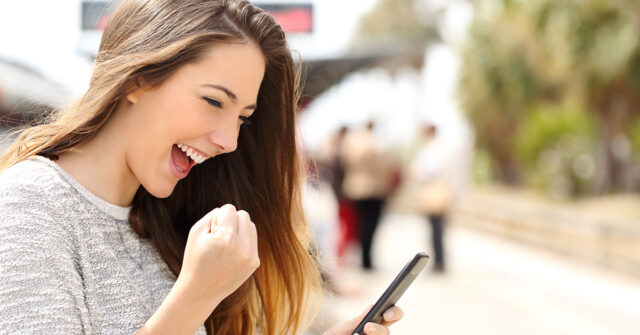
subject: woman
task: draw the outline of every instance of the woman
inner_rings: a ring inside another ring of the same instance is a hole
[[[300,207],[298,156],[295,147],[295,112],[298,77],[282,31],[272,17],[246,1],[162,0],[124,0],[116,10],[105,29],[89,88],[78,102],[40,125],[24,130],[0,160],[0,272],[0,329],[9,333],[100,334],[205,334],[252,334],[298,334],[304,329],[313,297],[319,286],[318,273],[306,244],[306,231]],[[389,325],[401,318],[402,310],[393,307],[382,324],[371,324],[371,334],[387,334]],[[332,327],[328,334],[350,334],[362,316]]]

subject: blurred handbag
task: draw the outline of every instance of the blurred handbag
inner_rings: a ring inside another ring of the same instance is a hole
[[[423,184],[418,191],[418,200],[422,211],[428,214],[441,214],[446,212],[451,208],[453,196],[451,185],[447,178],[441,177],[423,183]]]

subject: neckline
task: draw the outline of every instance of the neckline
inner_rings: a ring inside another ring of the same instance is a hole
[[[123,207],[109,202],[97,196],[82,185],[73,177],[69,174],[56,163],[48,158],[42,156],[37,155],[29,157],[29,158],[47,165],[55,170],[60,175],[71,185],[85,198],[106,214],[118,220],[128,220],[128,216],[132,206]]]

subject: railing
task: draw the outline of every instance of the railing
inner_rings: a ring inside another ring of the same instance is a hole
[[[598,213],[570,203],[558,203],[503,190],[488,189],[471,191],[455,208],[453,222],[485,231],[501,235],[508,238],[524,242],[600,265],[610,269],[623,272],[640,278],[640,218],[620,217]],[[640,200],[636,206],[640,206]]]

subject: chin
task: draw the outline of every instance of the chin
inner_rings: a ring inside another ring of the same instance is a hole
[[[149,193],[155,197],[158,198],[165,198],[169,197],[172,193],[176,185],[177,184],[168,185],[170,184],[165,184],[161,185],[149,185],[149,188],[145,185],[143,185],[147,191]]]

